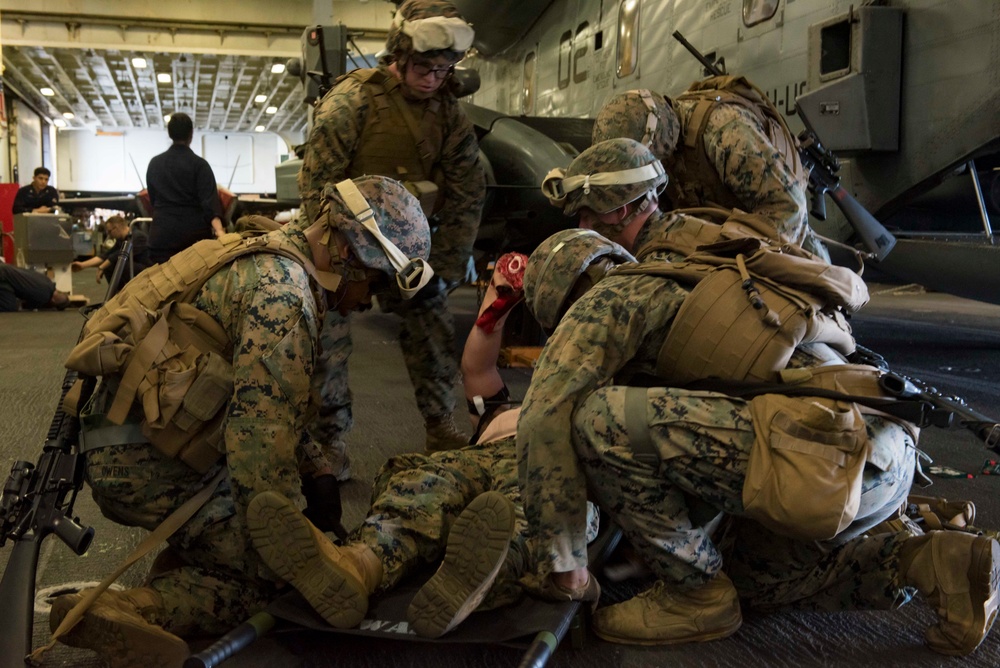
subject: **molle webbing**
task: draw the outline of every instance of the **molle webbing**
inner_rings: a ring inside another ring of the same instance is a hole
[[[370,107],[358,145],[347,171],[348,178],[369,174],[385,175],[403,182],[440,181],[440,175],[436,174],[435,165],[439,161],[443,145],[442,129],[438,119],[441,103],[436,97],[427,101],[423,117],[418,121],[403,94],[398,81],[379,70],[356,70],[348,76],[364,84],[363,89],[369,99]]]
[[[855,273],[797,254],[793,248],[776,249],[749,237],[708,245],[681,262],[651,262],[622,265],[612,273],[664,276],[692,289],[674,319],[657,359],[657,376],[673,384],[684,384],[706,378],[736,381],[773,382],[788,363],[795,348],[804,343],[825,343],[845,355],[854,351],[854,341],[840,307],[853,311],[867,302],[867,289]]]
[[[281,255],[301,264],[313,278],[318,274],[311,260],[277,234],[245,238],[233,233],[214,240],[203,241],[140,274],[121,292],[99,309],[85,325],[83,337],[65,362],[67,367],[92,376],[114,376],[118,384],[105,420],[111,425],[127,425],[134,406],[141,407],[141,432],[157,449],[203,473],[222,455],[224,408],[233,392],[233,379],[231,342],[220,324],[191,303],[207,280],[224,266],[245,255],[263,252]],[[135,430],[107,429],[95,424],[91,446],[119,444],[112,441]]]

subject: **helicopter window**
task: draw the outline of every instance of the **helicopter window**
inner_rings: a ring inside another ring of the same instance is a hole
[[[768,20],[772,18],[775,14],[780,0],[743,0],[743,20],[745,25],[749,27]]]
[[[563,89],[569,86],[570,80],[570,72],[572,57],[572,31],[567,31],[562,34],[559,44],[557,85],[559,89]]]
[[[820,32],[821,45],[820,74],[825,75],[836,72],[849,70],[851,54],[851,26],[849,21],[842,21],[822,28]]]
[[[623,0],[620,6],[618,18],[617,63],[617,77],[624,77],[632,74],[637,70],[638,60],[639,14],[640,0]]]
[[[521,113],[526,115],[532,113],[534,109],[535,89],[535,75],[536,55],[533,50],[525,56],[523,67],[523,80]]]

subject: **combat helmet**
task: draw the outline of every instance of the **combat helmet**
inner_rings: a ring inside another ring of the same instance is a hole
[[[644,89],[626,91],[611,98],[600,110],[594,124],[592,134],[592,143],[596,144],[609,139],[624,137],[633,139],[647,146],[658,159],[665,160],[675,151],[680,133],[680,125],[679,120],[669,100],[660,94]]]
[[[394,279],[403,299],[409,299],[428,283],[435,274],[426,260],[429,256],[431,241],[429,225],[417,199],[399,182],[387,177],[368,175],[326,186],[323,195],[329,206],[326,222],[328,230],[322,241],[331,247],[331,255],[338,256],[328,231],[337,230],[343,234],[359,262],[366,267],[379,270]]]
[[[591,230],[571,229],[555,233],[540,244],[529,258],[523,279],[524,294],[527,306],[541,326],[548,331],[553,330],[572,303],[585,289],[600,281],[613,266],[626,262],[636,262],[635,258],[623,247]],[[589,278],[589,284],[581,287],[580,278]]]
[[[454,62],[459,61],[471,46],[474,38],[474,30],[461,16],[458,10],[452,3],[441,0],[407,0],[398,7],[388,32],[385,50],[390,57],[404,65],[411,53],[420,53],[438,55],[445,55]]]
[[[542,190],[552,205],[562,208],[567,215],[573,215],[582,207],[587,207],[600,215],[621,207],[644,196],[648,199],[655,199],[667,182],[667,176],[661,163],[652,153],[649,148],[634,140],[625,138],[614,138],[591,146],[574,159],[567,170],[559,168],[551,170],[543,180]]]

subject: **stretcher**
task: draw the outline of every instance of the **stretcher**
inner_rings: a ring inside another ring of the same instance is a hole
[[[237,627],[203,650],[192,655],[184,664],[184,668],[213,668],[244,649],[273,628],[289,631],[305,630],[368,637],[374,640],[399,640],[446,644],[459,643],[483,643],[524,648],[524,653],[518,668],[542,668],[568,633],[575,648],[581,647],[585,636],[584,605],[578,601],[555,603],[524,596],[515,604],[494,610],[473,613],[456,628],[441,638],[431,639],[420,637],[410,628],[406,620],[406,611],[415,593],[434,572],[430,570],[404,582],[398,587],[379,597],[370,599],[367,615],[355,629],[334,629],[318,615],[298,592],[292,591],[278,598],[268,608]],[[587,550],[592,571],[596,572],[616,548],[621,537],[621,530],[602,515],[602,523],[598,536]]]

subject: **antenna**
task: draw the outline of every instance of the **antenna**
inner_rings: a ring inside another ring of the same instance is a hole
[[[234,179],[236,171],[238,167],[240,160],[241,155],[238,155],[232,171],[230,179],[227,185],[227,190],[231,189],[231,185]]]
[[[141,189],[146,189],[141,175],[138,169],[134,160],[133,156],[129,152],[129,157],[134,169],[140,182]]]

